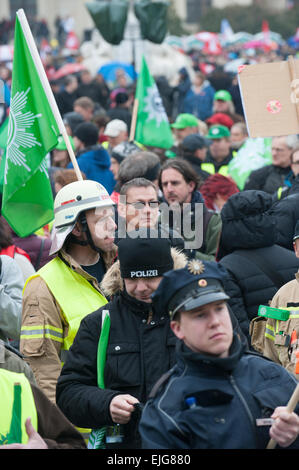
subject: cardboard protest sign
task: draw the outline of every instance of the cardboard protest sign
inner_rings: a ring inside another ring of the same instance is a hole
[[[270,137],[287,135],[299,133],[299,60],[295,60],[292,56],[286,61],[241,66],[239,70],[238,76],[243,106],[248,131],[250,138],[263,137]]]

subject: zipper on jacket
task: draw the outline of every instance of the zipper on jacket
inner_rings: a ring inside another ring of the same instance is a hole
[[[243,405],[251,423],[254,433],[256,440],[257,443],[257,437],[256,433],[255,420],[248,405],[239,388],[233,376],[234,375],[229,375],[229,380],[232,386],[236,392],[240,400]]]

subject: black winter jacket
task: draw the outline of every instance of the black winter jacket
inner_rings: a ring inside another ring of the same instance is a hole
[[[230,297],[228,302],[239,322],[242,330],[249,340],[249,323],[257,315],[259,304],[267,305],[277,291],[280,286],[293,279],[299,267],[299,261],[293,252],[276,244],[278,230],[277,225],[278,220],[271,214],[272,197],[263,191],[253,191],[244,191],[233,195],[224,206],[221,212],[222,224],[222,231],[218,256],[219,263],[228,271],[228,278],[224,280],[225,290]]]
[[[272,194],[276,192],[278,188],[284,185],[284,181],[291,171],[291,167],[283,168],[272,165],[268,165],[251,172],[245,184],[244,189],[247,190],[260,190]]]
[[[299,192],[295,192],[295,187],[293,191],[288,196],[274,203],[271,209],[271,213],[275,219],[277,228],[276,232],[276,236],[277,244],[286,248],[293,251],[293,237],[297,220],[299,219]]]
[[[69,351],[67,360],[62,370],[57,386],[57,404],[72,423],[79,427],[97,429],[104,425],[113,425],[109,410],[109,406],[113,397],[120,394],[130,394],[137,398],[141,403],[145,402],[154,384],[164,372],[173,366],[175,357],[175,337],[170,329],[168,317],[154,315],[148,324],[150,309],[149,304],[137,301],[125,293],[121,293],[103,307],[83,319],[73,344]],[[111,324],[104,376],[105,390],[98,388],[97,383],[97,350],[101,329],[102,309],[110,311]],[[138,448],[140,444],[136,431],[135,421],[132,417],[130,421],[125,427],[125,441],[122,446],[129,448]]]
[[[256,419],[269,418],[276,407],[288,402],[297,384],[296,378],[280,366],[256,354],[245,351],[235,334],[229,357],[220,358],[194,353],[180,342],[178,346],[178,362],[160,387],[145,406],[139,427],[142,439],[142,448],[153,449],[264,449],[269,441],[269,426],[256,426]],[[187,408],[186,397],[194,397],[198,400],[195,407]],[[290,447],[298,448],[298,438]]]

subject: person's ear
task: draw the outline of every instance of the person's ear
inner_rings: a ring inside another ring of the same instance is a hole
[[[124,204],[120,201],[119,200],[118,209],[117,207],[118,213],[121,217],[126,218],[126,205]]]
[[[75,225],[71,233],[75,236],[80,236],[83,232],[81,223],[78,221],[76,221]]]
[[[173,332],[177,338],[178,337],[179,339],[183,339],[183,334],[181,328],[180,322],[175,320],[171,320],[173,321],[170,321],[170,327]]]

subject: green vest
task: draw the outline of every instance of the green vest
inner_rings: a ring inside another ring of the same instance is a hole
[[[28,441],[28,436],[25,427],[25,420],[29,417],[34,428],[37,432],[37,413],[33,395],[29,381],[24,374],[12,372],[4,369],[0,369],[0,394],[1,398],[0,427],[0,445],[19,443],[26,444]]]
[[[72,269],[58,257],[56,257],[48,263],[26,281],[24,290],[30,279],[39,276],[44,280],[52,294],[57,301],[61,308],[62,314],[68,326],[68,335],[64,336],[63,331],[50,325],[45,325],[41,326],[41,331],[36,332],[53,339],[62,343],[61,350],[61,359],[62,365],[65,361],[66,353],[70,349],[79,328],[81,320],[88,314],[98,309],[107,303],[106,298],[90,284],[90,282],[81,275]],[[24,328],[22,328],[22,335],[25,334]],[[38,329],[35,324],[35,329]]]
[[[202,163],[201,165],[201,169],[211,174],[215,174],[215,167],[213,163]],[[224,176],[227,176],[228,174],[228,165],[225,165],[221,166],[218,172],[220,174]]]

